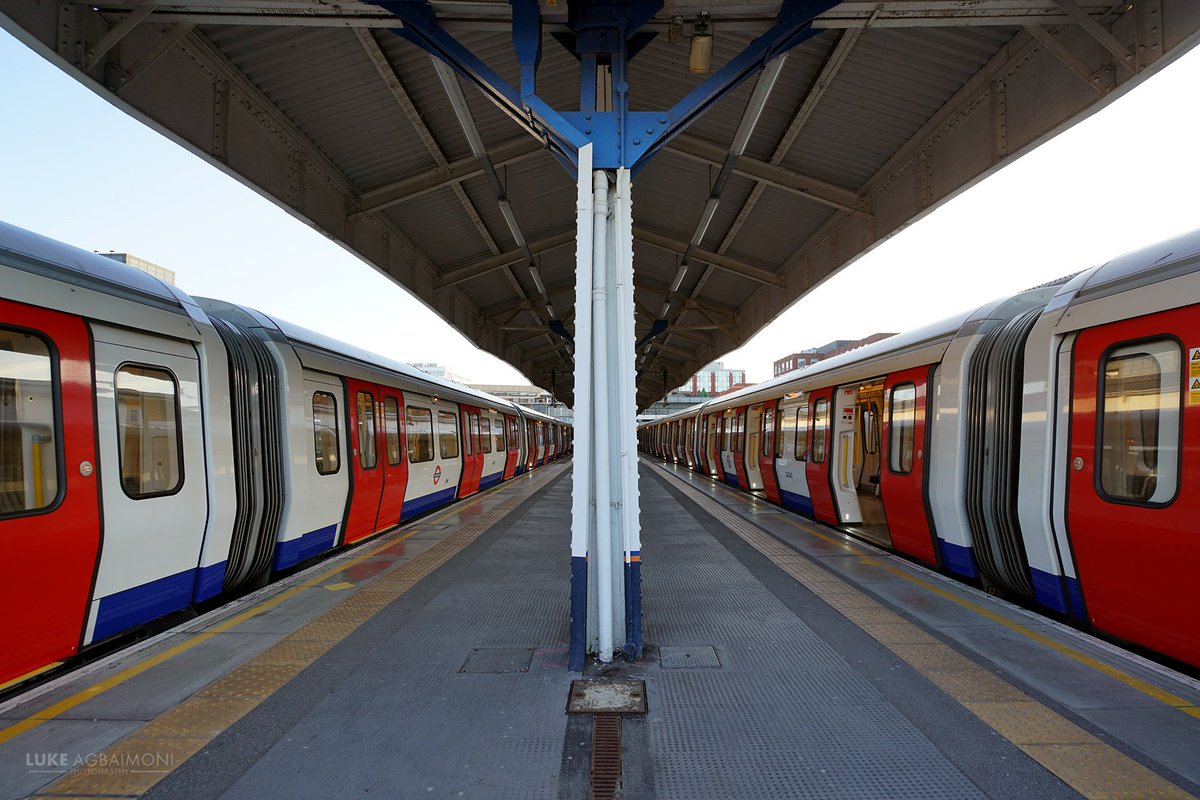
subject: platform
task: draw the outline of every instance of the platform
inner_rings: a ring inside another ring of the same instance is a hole
[[[588,667],[586,681],[645,680],[648,713],[620,718],[620,796],[626,798],[1131,798],[1188,797],[1200,791],[1200,683],[685,471],[643,462],[641,483],[646,653],[638,663]],[[570,465],[552,465],[410,525],[226,607],[0,705],[0,797],[190,797],[584,798],[592,778],[593,718],[565,713],[574,673],[567,671]]]

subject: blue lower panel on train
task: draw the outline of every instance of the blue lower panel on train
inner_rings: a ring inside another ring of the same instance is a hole
[[[1030,567],[1030,572],[1036,600],[1040,604],[1048,608],[1065,613],[1068,609],[1064,577]]]
[[[810,516],[815,515],[811,498],[781,489],[781,495],[784,506]]]
[[[400,520],[404,520],[431,510],[439,506],[450,502],[454,499],[456,490],[454,486],[450,488],[422,497],[404,501]]]
[[[101,598],[99,602],[92,641],[98,641],[135,626],[158,618],[189,605],[198,571],[194,568]]]
[[[503,477],[503,470],[492,475],[481,477],[480,484],[480,490],[488,488],[500,482]]]
[[[273,570],[280,570],[285,569],[333,547],[338,525],[334,524],[306,533],[297,538],[278,543],[273,564]]]
[[[723,471],[724,480],[726,483],[735,487],[738,487],[739,485],[736,473],[730,473],[726,471]]]
[[[980,575],[974,559],[972,548],[948,542],[939,538],[938,543],[941,553],[943,565],[952,572],[974,579]]]
[[[202,567],[197,572],[193,601],[198,602],[211,598],[222,590],[228,562],[223,561],[218,563]]]
[[[1063,577],[1065,581],[1072,614],[1078,619],[1086,621],[1088,619],[1081,589],[1078,579],[1069,577]]]

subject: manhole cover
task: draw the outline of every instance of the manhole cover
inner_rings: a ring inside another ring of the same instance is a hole
[[[645,714],[647,710],[645,684],[639,680],[576,680],[572,682],[566,713],[577,714]]]
[[[519,672],[528,672],[535,648],[513,648],[497,647],[495,648],[475,648],[470,653],[459,671],[463,673],[470,673],[493,674]]]
[[[659,651],[660,668],[665,669],[710,668],[720,668],[721,664],[713,646],[660,646]]]

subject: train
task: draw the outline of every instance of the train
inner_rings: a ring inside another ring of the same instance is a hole
[[[692,470],[1007,597],[1195,668],[1200,662],[1200,239],[1199,230],[1114,259],[1108,263],[639,425],[639,446],[645,453]]]
[[[560,458],[571,452],[571,428],[549,416],[437,377],[231,302],[195,297],[120,262],[0,222],[0,609],[0,691],[22,687],[32,679],[156,620],[242,594],[335,551]]]

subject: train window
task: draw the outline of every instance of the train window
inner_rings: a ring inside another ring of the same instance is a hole
[[[374,469],[377,464],[376,426],[373,395],[367,392],[357,392],[356,399],[357,440],[360,465],[363,469]]]
[[[796,410],[793,424],[796,431],[795,435],[794,450],[795,460],[800,462],[808,460],[808,420],[810,407],[807,403]]]
[[[785,410],[781,409],[779,413],[779,433],[776,441],[775,458],[780,459],[784,457],[785,447],[785,442],[789,440],[794,441],[796,434],[796,415]]]
[[[486,417],[482,417],[479,422],[480,426],[480,448],[482,453],[487,454],[493,452],[493,444],[491,422],[490,418]]]
[[[537,448],[541,448],[545,445],[543,423],[538,421],[535,426]]]
[[[823,463],[825,459],[828,422],[828,399],[822,398],[816,401],[814,413],[812,459],[814,463]]]
[[[386,396],[384,402],[384,426],[386,453],[388,465],[395,466],[401,463],[401,450],[399,426],[399,410],[397,401],[394,397]]]
[[[498,418],[492,421],[491,426],[493,442],[493,449],[497,452],[506,452],[507,446],[505,435],[506,434],[505,427],[502,420]]]
[[[463,429],[465,433],[464,438],[464,452],[466,456],[471,456],[473,452],[471,429],[470,420],[471,422],[471,416],[469,412],[463,411]],[[457,456],[446,456],[443,451],[443,458]]]
[[[58,500],[60,484],[58,473],[61,460],[58,450],[58,415],[56,411],[54,362],[49,345],[35,334],[0,328],[0,517],[24,514],[53,506]]]
[[[889,425],[888,461],[889,469],[892,473],[905,474],[911,472],[914,460],[916,408],[916,392],[914,383],[906,383],[894,387],[891,391],[891,399]]]
[[[314,462],[319,475],[329,475],[338,472],[340,466],[338,422],[336,397],[326,392],[314,392],[312,403],[314,439]]]
[[[445,459],[456,459],[459,454],[458,442],[457,417],[453,412],[438,411],[438,435],[440,458]]]
[[[174,493],[182,484],[181,446],[177,403],[178,389],[174,376],[165,369],[125,364],[116,371],[116,387],[119,461],[122,488],[130,498],[140,499]]]
[[[421,463],[433,460],[433,435],[432,414],[429,409],[407,406],[405,410],[405,434],[409,463]]]
[[[773,452],[774,434],[775,430],[774,409],[768,406],[763,413],[762,436],[762,457],[770,457]]]
[[[746,419],[745,412],[739,412],[736,418],[737,429],[736,442],[736,451],[740,453],[744,452],[745,446],[745,429]]]
[[[509,439],[511,449],[519,449],[520,445],[519,429],[517,420],[514,418],[508,420],[508,441]]]
[[[1168,339],[1119,347],[1108,354],[1101,367],[1103,400],[1097,471],[1100,495],[1111,501],[1144,505],[1166,505],[1174,499],[1178,483],[1180,420],[1180,388],[1181,354],[1178,344]]]
[[[724,451],[730,449],[728,435],[726,418],[723,415],[718,417],[717,424],[717,441],[719,450]]]

